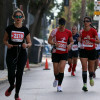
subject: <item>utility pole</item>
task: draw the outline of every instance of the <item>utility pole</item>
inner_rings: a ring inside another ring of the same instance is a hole
[[[17,7],[16,4],[16,0],[14,0],[12,4],[13,4],[13,9],[14,11]]]
[[[98,22],[98,33],[100,33],[100,0],[94,0],[94,5],[95,3],[94,10],[94,20],[97,20]]]

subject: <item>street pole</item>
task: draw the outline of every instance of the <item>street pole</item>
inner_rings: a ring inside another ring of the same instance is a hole
[[[46,17],[44,13],[43,18],[43,53],[45,50],[45,33],[46,35],[45,26],[45,17]]]
[[[97,20],[98,22],[98,33],[100,33],[100,0],[94,0],[94,6],[95,4],[94,9],[94,20]]]
[[[14,11],[17,7],[16,4],[16,0],[14,0],[12,4],[13,4],[13,9]]]

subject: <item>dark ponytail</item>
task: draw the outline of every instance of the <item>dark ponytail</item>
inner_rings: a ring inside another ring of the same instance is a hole
[[[95,28],[91,23],[90,26],[96,30],[97,30],[96,26]]]

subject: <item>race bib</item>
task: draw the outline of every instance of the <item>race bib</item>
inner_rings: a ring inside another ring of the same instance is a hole
[[[89,39],[86,39],[82,40],[82,43],[83,47],[93,47],[93,43],[88,40]]]
[[[58,41],[59,45],[56,49],[62,51],[66,51],[66,49],[67,43],[63,41]]]
[[[22,42],[24,38],[24,32],[16,31],[12,31],[11,36],[11,40],[14,42]]]
[[[78,45],[72,45],[72,51],[74,51],[78,50]]]

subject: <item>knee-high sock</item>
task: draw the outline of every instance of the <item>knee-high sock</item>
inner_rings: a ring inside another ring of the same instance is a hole
[[[54,74],[55,78],[55,80],[58,80],[59,78],[59,74]]]
[[[72,63],[70,63],[69,66],[70,70],[72,67]]]
[[[89,78],[92,79],[94,74],[94,72],[89,72]]]
[[[83,71],[82,73],[83,83],[87,83],[87,71]]]
[[[61,85],[64,77],[64,73],[59,73],[58,85]]]
[[[74,73],[76,66],[76,64],[73,64],[72,72],[73,71]]]

